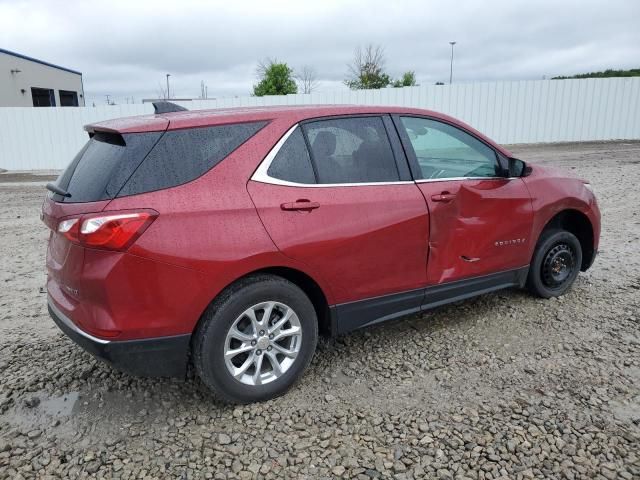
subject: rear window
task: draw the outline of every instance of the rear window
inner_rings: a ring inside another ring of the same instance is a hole
[[[57,201],[62,201],[70,203],[99,201],[114,198],[126,181],[153,147],[161,136],[163,132],[154,132],[142,134],[127,134],[123,135],[112,133],[96,132],[80,151],[56,182],[57,186],[70,193],[70,197],[65,198],[54,193],[53,198]]]
[[[315,183],[315,176],[305,141],[300,128],[296,128],[279,150],[273,161],[269,167],[267,173],[270,177],[291,182],[305,184],[311,184]]]
[[[72,196],[66,198],[53,193],[54,200],[67,203],[90,202],[143,193],[172,187],[194,180],[212,168],[261,129],[267,121],[159,132],[123,134],[96,132],[55,183]]]
[[[303,125],[309,142],[312,156],[318,175],[318,183],[326,184],[384,182],[399,181],[399,174],[391,146],[381,117],[348,117],[335,119],[314,121]]]
[[[248,123],[167,131],[144,161],[127,182],[119,193],[119,197],[163,189],[183,184],[198,178],[216,165],[266,125],[266,121]]]

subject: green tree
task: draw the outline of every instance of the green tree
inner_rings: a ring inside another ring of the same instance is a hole
[[[634,69],[624,70],[620,70],[608,69],[604,71],[593,72],[568,76],[556,76],[551,79],[573,79],[596,78],[625,77],[629,77],[640,76],[640,68],[636,68]]]
[[[253,88],[253,95],[257,96],[272,95],[284,95],[297,93],[298,89],[294,77],[294,71],[285,63],[280,63],[276,60],[267,59],[269,60],[259,63],[257,71],[258,72],[259,82]]]
[[[348,77],[344,82],[348,87],[354,90],[363,89],[377,89],[389,86],[392,82],[391,77],[383,71],[385,62],[383,47],[370,44],[363,49],[359,47],[355,50],[353,62],[348,65],[349,70]]]
[[[393,83],[393,87],[399,87],[416,86],[418,85],[416,81],[415,72],[413,71],[408,71],[403,74],[401,78],[394,81]]]

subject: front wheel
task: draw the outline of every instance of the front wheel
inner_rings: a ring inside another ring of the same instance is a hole
[[[542,235],[536,248],[530,268],[527,281],[527,287],[534,294],[544,298],[556,297],[565,293],[573,284],[579,273],[582,260],[582,252],[580,243],[576,236],[566,230],[549,230]]]
[[[301,375],[311,361],[317,342],[317,319],[314,307],[303,291],[294,284],[282,278],[268,275],[258,275],[242,280],[220,295],[206,311],[196,334],[193,347],[193,360],[197,371],[203,382],[222,400],[232,403],[246,403],[266,400],[284,393]]]

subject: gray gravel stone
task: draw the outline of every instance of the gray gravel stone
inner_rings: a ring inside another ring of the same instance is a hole
[[[640,142],[605,143],[514,147],[516,157],[562,166],[592,180],[604,217],[600,252],[595,263],[561,299],[542,300],[516,290],[502,291],[330,340],[322,337],[309,371],[288,394],[260,405],[226,406],[216,403],[191,372],[187,381],[137,378],[118,372],[97,361],[59,333],[47,315],[43,269],[47,231],[38,218],[43,195],[41,186],[0,186],[0,223],[9,234],[0,243],[0,285],[5,287],[0,296],[0,478],[190,478],[223,479],[333,478],[466,479],[640,479],[640,254],[640,212],[632,206],[640,204]]]

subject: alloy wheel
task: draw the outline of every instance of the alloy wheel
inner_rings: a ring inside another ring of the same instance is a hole
[[[293,309],[283,303],[272,301],[260,303],[248,308],[236,318],[226,335],[224,351],[225,364],[232,377],[243,384],[255,386],[266,384],[278,379],[288,371],[295,361],[300,351],[302,339],[302,330],[299,318]]]

